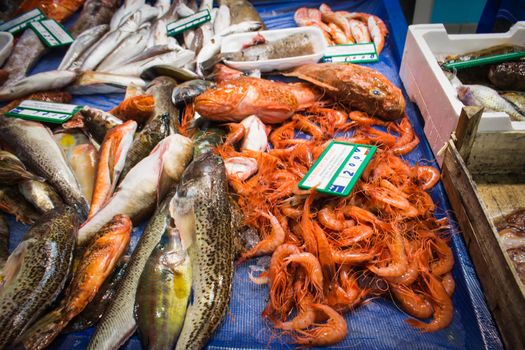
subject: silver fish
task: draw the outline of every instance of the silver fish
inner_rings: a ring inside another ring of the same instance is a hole
[[[154,5],[158,10],[158,18],[160,18],[165,15],[169,11],[171,3],[171,1],[169,0],[157,0]]]
[[[187,63],[191,61],[195,56],[193,51],[187,50],[182,50],[180,51],[174,51],[140,61],[132,63],[127,64],[116,68],[111,71],[112,74],[115,74],[131,76],[140,76],[143,71],[151,67],[159,65],[166,64],[171,65],[175,67],[183,67]]]
[[[145,0],[125,0],[122,6],[116,11],[111,20],[110,25],[110,30],[114,30],[121,26],[131,15],[137,11],[143,6],[145,5]]]
[[[511,103],[516,109],[518,111],[523,115],[525,115],[525,92],[515,91],[513,92],[509,92],[501,94],[501,96]]]
[[[74,206],[79,210],[82,215],[87,215],[88,209],[88,204],[83,196],[78,183],[74,176],[72,171],[68,164],[62,151],[54,140],[52,134],[49,129],[40,123],[16,118],[10,118],[0,115],[0,135],[12,148],[17,156],[31,169],[38,175],[46,179],[59,193],[67,204]]]
[[[62,199],[60,197],[50,185],[45,182],[38,181],[34,180],[30,180],[23,182],[18,185],[20,192],[28,202],[29,202],[42,213],[46,213],[50,211],[63,205]]]
[[[458,88],[458,97],[466,105],[482,106],[490,110],[495,111],[503,112],[508,114],[512,120],[519,121],[525,121],[525,116],[521,115],[514,107],[513,105],[502,97],[494,90],[488,87],[480,85],[463,85]]]
[[[230,26],[231,22],[230,11],[228,7],[228,6],[222,4],[219,8],[215,20],[213,24],[215,34],[216,33],[220,33],[222,32]]]
[[[87,50],[93,46],[108,30],[109,26],[105,24],[96,26],[85,31],[80,35],[74,41],[69,48],[61,62],[57,70],[68,70],[71,65]]]
[[[140,61],[160,55],[174,51],[178,51],[183,49],[174,41],[168,40],[168,44],[164,45],[156,45],[152,47],[148,48],[142,52],[132,57],[127,58],[122,64],[127,64],[134,63]]]
[[[0,101],[5,101],[24,96],[32,93],[49,90],[60,89],[70,84],[76,79],[77,75],[75,72],[54,70],[46,72],[38,73],[29,77],[24,78],[9,86],[0,89]]]
[[[144,87],[148,84],[143,79],[133,76],[125,76],[107,73],[89,71],[82,74],[73,85],[71,85],[66,89],[70,93],[76,95],[102,94],[107,93],[123,93],[128,85],[133,84],[139,87]]]
[[[152,26],[148,37],[146,46],[149,48],[158,45],[168,45],[169,39],[167,32],[166,25],[166,21],[162,19],[158,19]]]

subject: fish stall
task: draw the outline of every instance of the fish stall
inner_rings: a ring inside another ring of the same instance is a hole
[[[315,1],[177,0],[11,0],[0,15],[0,161],[0,349],[247,349],[323,347],[445,349],[504,348],[441,180],[441,171],[425,134],[423,118],[406,93],[399,76],[407,26],[397,1]],[[498,226],[511,241],[511,225],[518,220],[512,215]]]

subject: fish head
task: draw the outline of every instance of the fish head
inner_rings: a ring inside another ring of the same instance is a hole
[[[195,110],[204,117],[214,117],[212,116],[220,117],[224,116],[227,117],[233,111],[234,111],[248,93],[250,85],[244,83],[240,80],[234,80],[234,81],[222,83],[216,88],[207,90],[195,99]]]

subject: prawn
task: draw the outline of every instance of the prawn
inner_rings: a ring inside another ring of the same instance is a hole
[[[290,255],[284,259],[284,264],[289,264],[293,263],[301,265],[307,273],[307,280],[312,286],[318,295],[322,296],[323,292],[323,275],[321,266],[318,259],[312,254],[307,252],[303,252]]]
[[[304,280],[298,280],[294,283],[294,287],[296,298],[296,303],[298,311],[296,316],[292,320],[285,322],[279,321],[275,322],[276,327],[283,330],[305,329],[311,326],[315,321],[316,315],[315,311],[311,306],[312,303],[314,303],[314,298],[308,292],[304,287]]]
[[[336,311],[328,305],[318,304],[312,304],[311,306],[317,313],[319,318],[321,313],[327,321],[324,324],[314,323],[313,328],[305,330],[296,330],[296,334],[293,335],[294,339],[297,344],[312,346],[326,346],[334,344],[343,340],[347,334],[347,324],[344,318]]]
[[[370,226],[364,225],[355,225],[357,226],[348,227],[343,230],[340,235],[342,237],[338,241],[339,246],[350,246],[357,243],[370,238],[374,234],[374,230]]]
[[[267,213],[261,212],[260,215],[269,220],[271,224],[272,228],[272,232],[269,236],[262,240],[254,247],[245,253],[241,256],[240,261],[244,261],[251,258],[272,253],[278,247],[284,243],[285,237],[285,231],[279,221],[274,215],[269,212]]]
[[[445,290],[449,296],[452,296],[455,290],[455,282],[453,278],[452,273],[448,272],[442,276],[442,278],[441,282]]]
[[[395,284],[390,284],[390,290],[395,299],[400,303],[401,308],[405,311],[410,315],[418,318],[423,319],[431,317],[434,311],[432,305],[427,298],[423,295],[417,293],[407,286]]]
[[[321,139],[325,136],[321,128],[315,124],[309,121],[308,119],[301,115],[297,114],[296,114],[292,117],[292,121],[295,121],[295,128],[310,135],[315,139]]]
[[[369,270],[378,276],[383,277],[398,277],[403,275],[407,270],[408,266],[408,262],[407,257],[405,252],[404,241],[399,232],[396,232],[393,242],[386,243],[387,245],[392,257],[391,263],[387,266],[383,267],[379,267],[375,265],[369,265],[368,268]]]
[[[416,166],[413,171],[415,177],[417,182],[420,183],[420,188],[424,190],[428,190],[432,188],[439,182],[440,178],[440,174],[439,170],[431,166]]]
[[[344,215],[341,219],[340,215],[335,214],[329,207],[322,208],[317,214],[317,218],[320,223],[325,227],[331,230],[336,231],[341,231],[345,229],[345,224]]]
[[[311,218],[310,209],[316,194],[316,187],[312,188],[310,193],[304,204],[302,217],[301,218],[301,231],[304,242],[305,243],[306,251],[311,253],[317,255],[317,244],[314,232],[313,231],[313,226]]]
[[[431,273],[437,276],[440,276],[450,272],[452,270],[454,263],[454,259],[453,254],[451,249],[446,242],[446,241],[438,237],[432,241],[432,245],[439,258],[434,262],[430,266]]]

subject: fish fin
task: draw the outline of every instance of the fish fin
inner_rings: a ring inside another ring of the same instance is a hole
[[[32,244],[33,241],[30,239],[21,242],[11,254],[8,258],[6,262],[2,271],[3,276],[3,280],[1,286],[3,286],[14,280],[18,274],[24,258]]]
[[[328,84],[322,82],[313,78],[298,72],[293,71],[286,73],[281,73],[285,76],[289,76],[296,77],[303,80],[307,81],[313,84],[331,91],[338,91],[338,89]]]
[[[61,331],[65,326],[67,322],[67,313],[63,305],[58,307],[58,308],[50,312],[36,322],[20,335],[15,342],[15,348],[26,349],[32,349],[38,347],[44,347],[51,343],[54,339]]]

